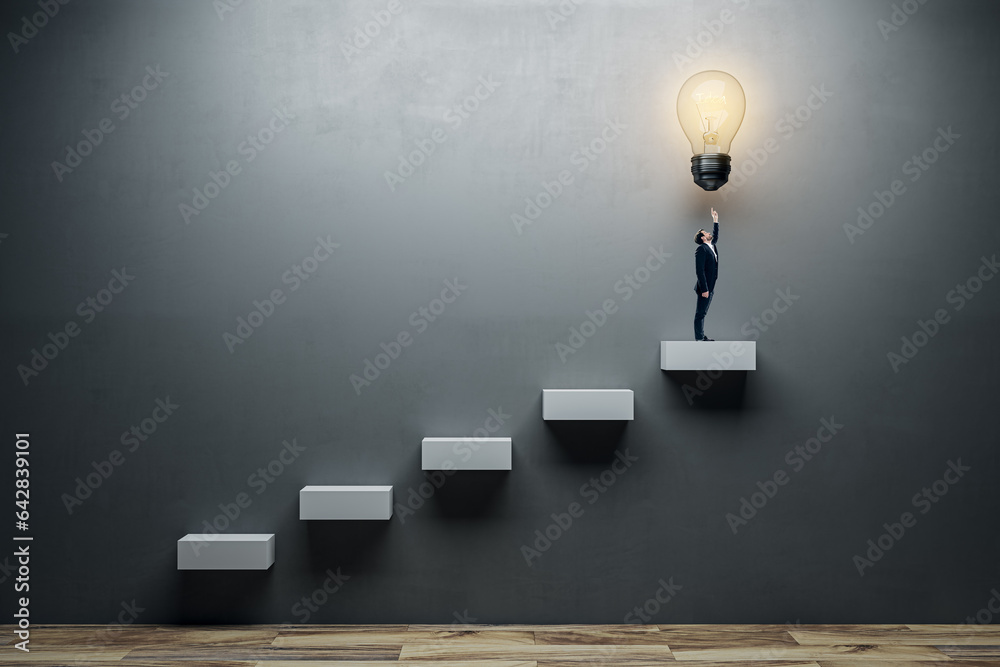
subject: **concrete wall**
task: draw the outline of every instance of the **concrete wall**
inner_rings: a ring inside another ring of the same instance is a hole
[[[998,251],[995,2],[908,2],[868,1],[556,2],[246,0],[240,6],[182,0],[174,2],[69,2],[35,32],[22,23],[40,9],[32,2],[4,3],[5,50],[1,265],[6,484],[12,484],[15,433],[30,433],[33,621],[111,623],[133,603],[137,622],[629,622],[686,622],[960,622],[984,608],[998,579],[995,420],[999,281],[992,280]],[[757,339],[759,371],[716,380],[703,395],[692,395],[699,377],[658,370],[658,341],[691,338],[694,231],[710,223],[709,206],[721,212],[720,277],[706,330],[716,339]],[[748,114],[733,146],[734,178],[721,192],[704,193],[691,182],[688,147],[673,111],[677,90],[688,75],[713,67],[734,73],[747,91]],[[177,573],[175,541],[208,521],[234,532],[276,532],[278,561],[268,573]],[[514,438],[514,471],[430,479],[419,470],[419,443],[423,436],[462,436],[495,426],[495,436]],[[298,489],[307,484],[393,484],[398,511],[387,524],[307,523],[297,520]],[[555,425],[541,421],[542,388],[632,388],[637,418],[626,425]],[[571,334],[608,300],[613,311],[577,349]],[[277,289],[281,299],[244,332],[237,325]],[[399,164],[422,146],[435,149],[411,173]],[[865,554],[908,511],[910,527]],[[355,386],[368,361],[386,366],[370,384]],[[936,335],[903,346],[937,312]],[[77,162],[66,150],[89,139],[102,141]],[[511,218],[531,214],[526,198],[548,205],[528,225]],[[401,336],[410,342],[394,359],[376,356]],[[565,530],[554,523],[574,502],[582,511]],[[562,174],[566,184],[550,204],[541,193]],[[856,231],[860,207],[874,214]]]

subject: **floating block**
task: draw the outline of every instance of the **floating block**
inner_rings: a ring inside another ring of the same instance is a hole
[[[756,370],[756,341],[661,341],[661,369],[676,371],[720,370],[725,371],[749,371]]]
[[[300,490],[300,520],[387,520],[391,518],[393,497],[392,486],[306,486]]]
[[[177,541],[177,570],[267,570],[275,561],[275,534],[189,534]]]
[[[544,420],[634,420],[634,395],[632,390],[624,389],[543,389],[542,406]]]
[[[454,438],[428,437],[422,439],[422,470],[512,470],[512,438],[492,438],[460,437]]]

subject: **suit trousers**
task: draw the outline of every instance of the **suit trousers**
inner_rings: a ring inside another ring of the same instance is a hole
[[[714,291],[710,291],[708,297],[704,297],[698,292],[697,299],[696,313],[694,320],[694,335],[696,341],[701,340],[705,337],[704,328],[704,321],[708,311],[709,307],[714,296]]]

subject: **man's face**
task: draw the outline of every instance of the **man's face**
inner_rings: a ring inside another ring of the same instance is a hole
[[[702,234],[703,241],[706,243],[711,243],[713,238],[713,237],[712,233],[707,231],[703,231]]]

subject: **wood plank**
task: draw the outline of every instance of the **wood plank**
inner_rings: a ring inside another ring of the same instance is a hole
[[[776,631],[785,631],[797,628],[807,628],[812,626],[804,626],[796,624],[757,624],[753,625],[739,624],[659,624],[655,626],[661,631],[691,631],[709,633],[744,632],[751,630]],[[846,626],[860,628],[873,626]],[[906,628],[901,626],[885,626],[890,627]],[[839,626],[825,626],[818,626],[824,628]]]
[[[121,646],[132,646],[148,634],[148,630],[123,629],[107,631],[107,626],[75,626],[66,628],[31,626],[29,647],[42,646],[74,646],[94,648],[115,648]],[[20,641],[16,636],[9,639],[5,638],[5,645],[12,645]]]
[[[306,632],[310,633],[320,631],[335,633],[343,632],[349,633],[375,632],[379,633],[388,632],[406,632],[411,626],[404,624],[339,624],[335,625],[323,624],[284,624],[282,625],[266,626],[275,629],[278,633],[286,634],[300,632]],[[455,627],[452,625],[440,625],[435,628],[443,630]],[[249,626],[257,628],[265,626]]]
[[[798,660],[815,661],[851,658],[861,663],[877,661],[896,660],[922,661],[933,660],[948,660],[947,656],[936,648],[931,646],[834,645],[826,646],[796,646],[779,647],[713,648],[694,650],[685,650],[673,649],[673,655],[677,661],[715,661]]]
[[[4,649],[4,663],[9,658],[12,664],[77,664],[82,663],[119,661],[127,655],[130,650],[126,647],[115,649],[93,649],[86,647],[55,647],[51,648],[35,647],[33,641],[29,644],[30,652],[24,652],[17,649]]]
[[[217,660],[242,661],[339,660],[379,660],[388,661],[397,660],[399,656],[400,644],[394,645],[365,645],[333,646],[322,648],[304,648],[269,646],[248,647],[219,645],[186,646],[182,645],[139,647],[126,654],[128,660],[156,659],[165,660]]]
[[[591,645],[595,644],[610,645],[667,645],[669,636],[661,632],[633,631],[626,629],[603,629],[601,630],[535,630],[534,635],[535,643],[545,645]]]
[[[262,629],[258,626],[158,626],[153,631],[140,638],[137,646],[166,646],[180,644],[211,647],[242,647],[269,646],[278,635],[278,630],[270,628]]]
[[[186,667],[184,663],[168,660],[117,661],[88,661],[82,662],[45,659],[40,662],[28,662],[34,667],[64,667],[68,666],[91,667]],[[198,667],[256,667],[258,661],[206,661],[200,660],[196,663]],[[0,664],[22,664],[17,660],[0,659]],[[313,667],[310,665],[304,665],[300,662],[296,664],[300,667]],[[387,664],[398,665],[395,661]]]
[[[955,660],[950,660],[932,661],[880,661],[877,663],[878,667],[996,667],[1000,665],[997,661]],[[855,660],[837,660],[833,661],[819,661],[820,667],[857,667],[863,663],[863,661]],[[699,667],[703,667],[703,663],[695,663]]]
[[[955,659],[985,659],[1000,660],[1000,645],[994,644],[992,645],[938,645],[937,648],[943,653],[948,656]]]
[[[820,663],[809,661],[738,661],[728,662],[704,662],[688,663],[697,667],[820,667]],[[541,660],[537,662],[537,667],[579,667],[582,663],[578,662]],[[674,662],[655,661],[653,662],[634,661],[626,663],[629,667],[661,667],[665,664],[669,664],[675,667],[682,663]],[[879,663],[879,667],[888,667],[897,663]],[[855,667],[862,663],[856,662],[851,664]],[[959,663],[948,662],[952,666]],[[998,667],[994,663],[992,667]],[[925,665],[930,663],[919,663]]]
[[[840,624],[818,625],[788,623],[786,624],[759,624],[751,625],[729,624],[661,624],[657,627],[662,631],[694,632],[700,634],[712,634],[734,632],[746,632],[750,631],[777,632],[806,631],[810,630],[848,633],[875,630],[883,632],[906,632],[910,630],[910,626],[899,624],[875,625],[860,625]],[[945,626],[953,629],[960,626]]]
[[[945,643],[956,645],[993,645],[1000,644],[1000,634],[964,634],[962,627],[953,627],[952,634],[930,633],[917,630],[908,630],[904,632],[893,631],[889,632],[862,630],[846,633],[810,630],[806,631],[790,631],[791,636],[801,645],[864,644],[893,645],[940,645]]]
[[[277,630],[263,629],[259,626],[165,626],[149,625],[143,626],[69,625],[63,626],[39,625],[32,628],[30,646],[41,645],[49,646],[104,647],[115,648],[126,645],[133,648],[182,642],[192,644],[269,646],[277,635]]]
[[[256,663],[256,667],[389,667],[393,666],[399,667],[400,663],[396,661],[325,661],[319,660],[306,663],[299,661],[261,661]],[[462,667],[537,667],[537,663],[533,661],[493,661],[476,660],[461,662]],[[440,667],[441,663],[437,661],[407,661],[405,667]],[[173,663],[167,667],[182,667],[176,663]]]
[[[647,632],[659,632],[659,626],[655,625],[596,624],[569,624],[547,625],[507,624],[479,624],[443,625],[414,624],[409,626],[409,631],[453,630],[457,628],[464,630],[479,630],[525,632],[596,631]]]
[[[644,645],[637,646],[607,645],[523,645],[519,644],[499,645],[476,645],[442,644],[429,644],[404,645],[399,657],[400,662],[415,660],[465,661],[478,659],[483,660],[518,659],[544,661],[562,661],[576,663],[630,664],[643,661],[658,664],[674,661],[669,648],[665,645],[654,646]]]
[[[497,632],[489,630],[477,631],[452,631],[448,630],[430,631],[384,632],[371,631],[362,633],[340,632],[333,633],[322,630],[314,632],[279,633],[272,645],[278,647],[314,647],[318,648],[336,646],[389,644],[399,647],[405,644],[449,643],[510,644],[535,644],[534,633],[521,631],[509,631]]]
[[[806,624],[796,623],[783,626],[787,630],[824,630],[832,632],[841,632],[848,633],[857,631],[874,630],[889,632],[895,631],[904,632],[910,630],[910,626],[903,624]],[[754,625],[744,626],[747,627],[759,627]]]
[[[964,634],[983,634],[992,635],[1000,637],[1000,625],[961,624],[957,625],[923,624],[906,625],[911,631],[937,634],[950,635],[955,633]]]
[[[734,626],[730,625],[710,626],[675,626],[661,626],[660,637],[664,638],[673,651],[681,650],[685,651],[715,648],[739,648],[797,646],[797,642],[787,631],[787,626],[772,625],[766,626]]]

